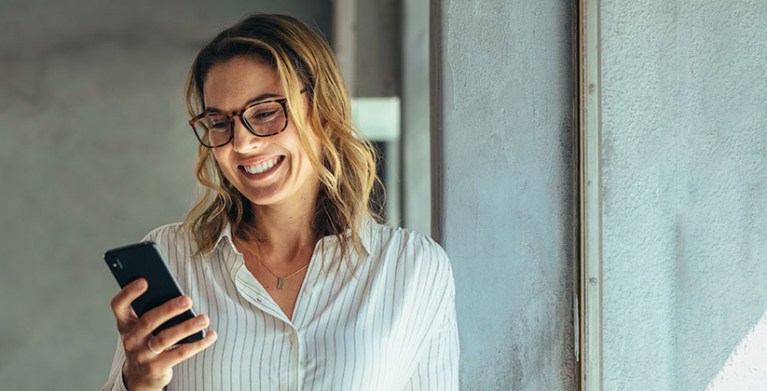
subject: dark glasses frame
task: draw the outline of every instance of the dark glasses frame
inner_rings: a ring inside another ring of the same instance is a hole
[[[286,103],[288,98],[280,98],[282,99],[277,99],[262,101],[251,103],[240,109],[227,113],[221,113],[228,119],[229,133],[229,137],[226,142],[215,145],[206,144],[198,133],[195,127],[198,121],[206,117],[209,113],[204,112],[196,116],[188,121],[196,137],[201,144],[208,148],[215,148],[220,147],[232,142],[234,135],[234,117],[239,117],[240,121],[250,133],[258,137],[268,137],[273,136],[282,132],[287,128],[289,121]],[[269,103],[275,103],[275,102],[281,105],[285,119],[285,122],[281,129],[272,133],[266,134],[258,134],[247,121],[243,118],[242,114],[246,111],[256,106]]]
[[[206,111],[189,120],[188,122],[200,144],[208,148],[215,148],[220,147],[232,142],[234,135],[234,117],[239,117],[241,122],[250,133],[258,137],[268,137],[273,136],[282,132],[286,129],[289,123],[289,115],[286,103],[288,98],[282,98],[276,99],[255,102],[251,103],[240,109],[228,113],[221,113],[227,118],[229,126],[229,138],[226,142],[216,145],[209,145],[204,142],[202,138],[195,129],[195,124],[207,115]],[[275,102],[281,105],[285,119],[285,123],[280,130],[269,134],[257,134],[248,122],[243,118],[242,114],[249,109],[255,106]],[[308,88],[306,87],[299,92],[303,94],[307,92]]]

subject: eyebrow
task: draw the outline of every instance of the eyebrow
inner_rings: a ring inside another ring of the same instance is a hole
[[[277,94],[271,93],[264,93],[253,98],[247,101],[243,107],[246,107],[257,102],[272,98],[277,98],[282,96]],[[213,107],[209,106],[205,108],[204,112],[224,112],[223,110]]]

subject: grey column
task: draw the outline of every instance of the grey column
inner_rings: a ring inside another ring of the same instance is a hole
[[[432,39],[433,82],[432,110],[434,189],[434,232],[446,249],[454,267],[462,355],[461,390],[572,390],[574,383],[575,366],[573,349],[572,294],[574,243],[574,129],[572,112],[573,82],[571,40],[572,3],[551,0],[535,1],[445,1],[433,0]]]

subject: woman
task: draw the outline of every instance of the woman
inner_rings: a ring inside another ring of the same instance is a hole
[[[457,389],[458,347],[452,272],[445,252],[432,240],[408,231],[378,225],[368,204],[375,179],[374,149],[352,129],[349,97],[328,44],[316,31],[290,16],[255,14],[224,31],[202,49],[193,63],[186,91],[192,126],[200,143],[196,176],[206,191],[183,223],[159,227],[144,239],[157,242],[168,257],[169,266],[187,296],[169,301],[137,318],[129,304],[148,289],[143,278],[126,287],[111,300],[120,338],[106,390],[132,390],[364,390]],[[200,316],[151,337],[152,329],[194,305]],[[208,327],[205,339],[173,348],[178,340]]]

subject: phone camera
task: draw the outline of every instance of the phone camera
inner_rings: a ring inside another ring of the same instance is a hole
[[[119,259],[115,259],[112,263],[112,267],[115,268],[119,268],[121,271],[123,268],[123,266]]]

